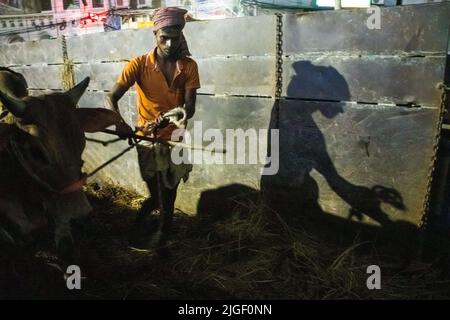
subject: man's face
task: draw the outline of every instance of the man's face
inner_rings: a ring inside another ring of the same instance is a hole
[[[155,33],[157,45],[158,50],[161,56],[168,58],[176,56],[180,47],[181,43],[181,28],[177,26],[165,27],[160,29]]]

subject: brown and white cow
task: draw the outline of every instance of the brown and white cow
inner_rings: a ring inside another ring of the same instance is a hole
[[[82,189],[86,179],[85,175],[82,171],[83,162],[81,157],[85,146],[84,132],[96,132],[120,121],[118,115],[112,111],[100,108],[76,108],[77,104],[89,84],[89,78],[86,78],[70,90],[63,93],[55,93],[38,96],[28,96],[26,80],[22,75],[6,68],[0,68],[0,105],[6,110],[12,114],[12,121],[0,123],[0,244],[14,245],[28,241],[34,230],[44,226],[53,226],[56,245],[59,253],[70,256],[73,243],[71,231],[71,220],[87,215],[91,211],[91,207]]]

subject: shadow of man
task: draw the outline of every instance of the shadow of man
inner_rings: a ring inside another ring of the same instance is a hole
[[[367,216],[377,222],[384,230],[395,231],[399,225],[404,230],[414,230],[415,226],[409,223],[392,221],[380,205],[385,202],[399,211],[406,211],[402,196],[396,189],[380,185],[367,186],[353,184],[341,175],[337,170],[327,148],[327,142],[320,128],[326,126],[329,131],[333,120],[346,112],[346,101],[350,101],[350,95],[347,83],[341,74],[333,67],[317,66],[308,61],[299,61],[292,64],[295,72],[287,88],[287,96],[299,99],[281,99],[279,103],[275,102],[272,112],[270,123],[270,129],[280,129],[279,136],[279,170],[277,174],[272,176],[261,176],[261,186],[265,197],[269,198],[272,204],[276,203],[277,209],[295,206],[307,214],[325,213],[319,204],[319,185],[311,174],[313,169],[321,174],[332,191],[350,206],[347,216],[349,221],[354,217],[361,221]],[[358,142],[369,158],[369,150],[370,138]],[[269,130],[268,149],[268,156],[273,157],[270,143],[271,139]],[[288,197],[282,196],[283,192]]]

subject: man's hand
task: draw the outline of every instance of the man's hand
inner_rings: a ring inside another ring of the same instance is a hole
[[[134,132],[130,126],[123,120],[121,122],[116,125],[116,131],[119,136],[119,137],[124,138],[131,137],[129,136],[134,134]]]
[[[184,107],[177,107],[173,109],[164,114],[164,118],[175,125],[179,128],[185,128],[187,123],[187,113]]]
[[[163,128],[167,126],[169,124],[169,120],[165,118],[164,117],[164,113],[160,113],[156,119],[154,121],[155,125],[159,128]]]

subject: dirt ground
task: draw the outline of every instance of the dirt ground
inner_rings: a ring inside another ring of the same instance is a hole
[[[167,247],[168,255],[161,256],[152,248],[133,247],[129,241],[136,212],[142,202],[143,198],[119,188],[90,184],[87,190],[94,212],[78,234],[79,256],[75,263],[81,267],[82,277],[82,290],[68,290],[63,276],[67,263],[57,258],[50,233],[42,233],[34,244],[20,252],[16,266],[17,278],[10,280],[6,298],[45,299],[446,299],[450,298],[450,279],[447,274],[447,258],[437,253],[422,261],[405,257],[404,250],[369,228],[348,231],[348,225],[343,229],[334,225],[329,229],[318,228],[314,219],[291,221],[254,198],[238,202],[227,217],[213,220],[186,214],[180,211],[176,212],[173,228]],[[379,265],[382,271],[381,290],[368,290],[366,283],[369,276],[366,271],[369,265]],[[148,222],[149,235],[156,222],[156,216],[150,216]]]

